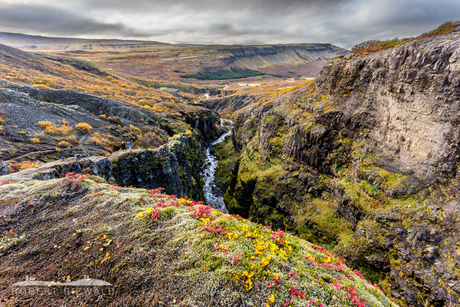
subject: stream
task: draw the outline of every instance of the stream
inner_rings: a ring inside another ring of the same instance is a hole
[[[224,141],[231,133],[232,125],[224,125],[224,121],[225,120],[221,119],[221,126],[229,130],[216,140],[210,144],[206,150],[205,162],[203,166],[202,177],[204,181],[203,189],[205,198],[207,203],[213,208],[223,211],[225,213],[229,213],[226,207],[222,196],[217,195],[214,190],[216,188],[215,183],[215,173],[218,162],[217,158],[210,152],[212,147]]]

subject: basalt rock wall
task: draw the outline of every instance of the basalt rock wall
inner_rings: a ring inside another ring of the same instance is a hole
[[[361,57],[350,54],[333,59],[319,73],[311,84],[269,102],[246,107],[236,117],[232,139],[234,155],[238,157],[233,172],[228,172],[226,199],[228,208],[254,220],[292,231],[305,238],[328,246],[375,280],[402,305],[413,306],[456,304],[460,297],[460,259],[456,248],[460,243],[458,206],[460,197],[459,189],[460,137],[460,38],[458,31],[448,35],[430,37],[413,41],[392,49]]]

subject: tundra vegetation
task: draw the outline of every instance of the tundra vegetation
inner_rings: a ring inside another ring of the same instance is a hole
[[[86,275],[109,282],[116,288],[115,295],[104,297],[108,305],[125,303],[136,305],[146,301],[167,301],[178,306],[188,306],[196,304],[231,306],[242,303],[261,306],[395,306],[378,287],[365,280],[361,273],[348,267],[344,259],[336,257],[324,248],[279,230],[254,223],[239,216],[226,214],[189,199],[163,193],[161,188],[149,190],[118,187],[107,183],[100,177],[69,173],[65,178],[46,181],[25,181],[14,183],[4,182],[0,187],[0,194],[5,206],[13,210],[8,226],[10,230],[1,235],[0,280],[9,280],[12,274],[21,278],[33,270],[36,279],[64,283],[67,278],[77,279]],[[29,297],[26,293],[14,297],[11,293],[4,297],[22,304],[27,300],[40,305],[50,298],[44,296]],[[30,266],[10,266],[23,260],[13,256],[33,249]],[[76,298],[66,298],[71,304],[75,301],[90,303],[93,297],[84,294]],[[145,284],[141,275],[153,276],[151,282]],[[37,224],[32,231],[26,225],[33,220]],[[48,212],[37,217],[33,212],[37,210]],[[65,227],[72,220],[78,221],[72,227]],[[131,289],[143,289],[134,294]]]

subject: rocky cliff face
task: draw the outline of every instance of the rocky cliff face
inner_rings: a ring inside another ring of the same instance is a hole
[[[460,260],[457,250],[460,238],[457,209],[460,197],[459,147],[460,43],[459,31],[447,36],[440,36],[411,42],[399,47],[362,58],[347,55],[336,58],[322,69],[311,85],[272,100],[268,99],[244,110],[237,116],[232,141],[235,154],[225,153],[220,156],[236,157],[235,169],[224,178],[228,188],[225,197],[229,209],[255,220],[294,231],[301,237],[323,243],[343,255],[354,265],[364,269],[368,277],[376,280],[403,305],[420,306],[427,304],[440,305],[457,302],[460,296]]]
[[[120,101],[107,99],[77,91],[65,90],[44,90],[24,85],[0,81],[0,99],[2,122],[2,129],[0,133],[0,159],[4,160],[17,159],[23,155],[30,154],[25,158],[48,161],[52,157],[56,159],[73,156],[77,154],[92,155],[99,155],[104,154],[104,149],[90,140],[91,135],[76,135],[80,144],[71,149],[62,149],[62,152],[56,152],[55,148],[59,146],[59,142],[66,139],[62,137],[45,136],[42,127],[38,125],[38,121],[49,121],[57,125],[64,119],[72,127],[81,122],[87,123],[93,127],[93,133],[109,134],[113,136],[112,145],[119,146],[121,139],[134,139],[129,133],[130,124],[139,127],[152,129],[165,138],[169,135],[165,130],[170,130],[171,136],[179,130],[174,128],[180,120],[174,120],[173,116],[162,116]],[[31,138],[39,138],[40,142],[36,143],[32,142]],[[33,158],[29,155],[36,153]],[[37,154],[43,152],[42,156]]]
[[[221,131],[217,125],[219,118],[217,114],[213,112],[204,110],[194,113],[188,113],[184,114],[185,120],[194,129],[192,133],[188,135],[183,133],[171,138],[167,144],[156,149],[135,153],[127,154],[112,162],[114,166],[112,174],[118,184],[125,186],[131,186],[150,189],[154,188],[163,187],[167,193],[181,197],[187,196],[196,199],[203,199],[203,183],[200,175],[202,166],[204,162],[204,153],[209,143],[217,138]]]
[[[216,98],[204,100],[201,101],[201,105],[202,105],[221,114],[225,115],[226,118],[234,116],[239,110],[248,106],[255,103],[259,99],[263,96],[259,94],[255,94],[243,95],[235,94],[226,97],[220,98]]]
[[[95,175],[107,179],[122,186],[128,186],[151,189],[162,187],[168,193],[182,197],[186,195],[195,199],[202,199],[203,184],[200,175],[201,170],[204,160],[204,152],[209,143],[219,135],[220,131],[216,124],[219,118],[215,113],[205,110],[194,113],[187,113],[184,118],[193,128],[193,132],[178,134],[171,138],[168,143],[158,148],[145,150],[141,149],[136,149],[132,151],[119,151],[108,157],[95,156],[89,157],[80,156],[63,159],[51,162],[19,172],[8,174],[9,162],[0,163],[0,182],[7,182],[27,179],[46,180],[65,177],[68,172]]]
[[[222,66],[216,68],[224,68],[233,67],[241,69],[254,69],[269,73],[288,75],[314,76],[328,60],[338,55],[347,53],[347,50],[338,47],[330,44],[299,44],[295,45],[281,45],[259,46],[248,46],[232,48],[221,48],[217,50],[222,57]]]
[[[317,60],[326,55],[330,57],[332,54],[337,55],[347,53],[346,50],[330,44],[302,44],[298,45],[283,45],[261,46],[242,47],[238,48],[224,49],[220,49],[219,52],[232,54],[224,59],[228,65],[240,61],[249,61],[254,60],[260,63],[253,67],[263,67],[263,61],[270,59],[270,64],[278,62],[291,62],[293,63],[297,61],[304,62],[299,59],[303,60],[308,59]]]
[[[440,175],[448,177],[455,175],[460,154],[458,144],[460,140],[460,115],[458,111],[460,102],[460,41],[457,32],[447,37],[439,37],[407,44],[389,51],[357,59],[350,55],[335,60],[325,67],[315,80],[317,90],[334,96],[336,109],[324,121],[333,120],[337,131],[348,127],[347,123],[354,115],[356,124],[362,124],[368,131],[368,135],[374,147],[385,152],[423,176],[433,176]],[[356,106],[360,106],[362,110],[356,110]],[[343,106],[343,102],[352,106]]]
[[[169,193],[181,196],[187,195],[199,200],[202,192],[200,173],[205,150],[209,143],[217,138],[223,130],[216,125],[220,120],[216,112],[197,108],[179,111],[172,114],[159,114],[113,99],[107,99],[77,91],[63,90],[45,90],[23,85],[0,81],[1,120],[7,124],[1,125],[0,136],[0,159],[5,160],[0,167],[0,175],[8,175],[13,164],[27,160],[38,160],[44,162],[55,160],[49,164],[45,164],[40,168],[18,173],[15,178],[24,178],[46,179],[63,177],[67,172],[88,173],[109,178],[113,176],[118,184],[137,187],[150,188],[164,187]],[[166,142],[165,146],[156,149],[130,153],[113,160],[113,164],[107,160],[107,168],[100,172],[96,168],[101,164],[93,163],[87,159],[75,159],[95,155],[103,155],[104,151],[93,139],[110,135],[115,153],[119,146],[121,140],[135,140],[143,135],[147,131],[153,131],[159,140]],[[46,136],[38,121],[48,121],[57,124],[64,118],[72,128],[82,121],[94,127],[91,135],[75,133],[75,137],[78,141],[73,148],[64,149],[56,148],[60,142],[67,139],[61,136]],[[6,176],[2,180],[7,181],[14,178]],[[32,137],[37,137],[38,142],[33,142]],[[131,126],[140,131],[132,131]],[[58,160],[60,158],[71,158],[66,160]],[[189,135],[184,134],[189,129]]]

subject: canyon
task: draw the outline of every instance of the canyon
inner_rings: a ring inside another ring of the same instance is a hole
[[[81,41],[0,34],[0,42],[6,39],[31,52],[0,45],[0,155],[1,246],[0,279],[6,292],[7,280],[37,274],[41,279],[58,280],[90,273],[115,285],[119,291],[108,303],[139,305],[144,300],[156,305],[203,306],[315,305],[336,306],[363,304],[378,306],[453,306],[460,301],[460,217],[458,211],[460,195],[460,24],[456,22],[449,33],[422,36],[378,52],[350,52],[329,44],[234,46],[175,45],[153,42]],[[253,70],[261,74],[245,78],[200,80],[192,76],[222,76],[224,70],[236,75]],[[46,297],[20,298],[20,306],[33,298],[37,304],[46,303]],[[120,150],[120,142],[134,141],[135,150]],[[91,296],[84,296],[86,304],[96,304]],[[78,125],[84,123],[91,127],[81,131]],[[218,199],[218,207],[207,206]],[[23,263],[39,263],[26,268]]]

